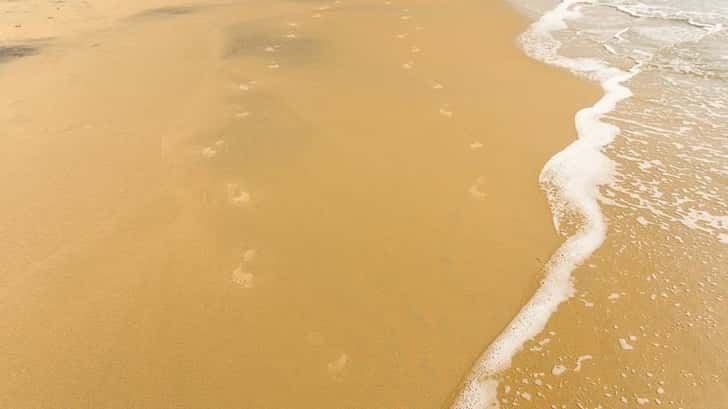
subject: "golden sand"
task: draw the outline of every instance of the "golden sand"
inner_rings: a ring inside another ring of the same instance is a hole
[[[0,227],[0,349],[4,362],[0,377],[1,408],[211,408],[422,409],[443,407],[474,360],[534,292],[545,260],[559,244],[537,176],[545,161],[573,138],[573,111],[594,101],[595,88],[525,57],[514,41],[527,22],[498,1],[294,1],[202,3],[98,2],[92,6],[71,0],[52,7],[40,2],[2,5],[8,11],[0,17],[8,57],[0,60],[0,121],[2,125]]]

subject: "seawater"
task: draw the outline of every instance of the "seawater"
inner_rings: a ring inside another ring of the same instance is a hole
[[[615,315],[594,323],[590,331],[614,337],[615,350],[632,351],[639,337],[655,337],[638,355],[641,361],[674,358],[675,365],[645,365],[620,373],[622,379],[637,377],[641,368],[647,391],[624,391],[641,385],[633,381],[629,389],[605,379],[578,387],[602,392],[603,402],[593,397],[582,402],[573,394],[568,405],[640,405],[669,403],[701,408],[701,394],[712,393],[713,404],[728,406],[728,388],[708,385],[728,385],[728,371],[718,365],[691,366],[690,361],[728,362],[728,352],[713,339],[725,337],[726,319],[723,292],[727,287],[728,243],[728,0],[612,1],[567,0],[560,2],[533,0],[516,2],[516,7],[533,17],[535,21],[520,38],[521,47],[529,56],[601,84],[604,95],[592,105],[575,113],[575,141],[546,163],[539,181],[551,203],[555,229],[564,236],[564,243],[546,265],[546,276],[536,294],[478,360],[453,407],[460,409],[534,404],[536,395],[546,404],[555,405],[558,393],[520,391],[503,382],[514,358],[539,335],[547,342],[551,339],[540,335],[562,303],[570,299],[592,309],[599,290],[588,285],[609,283],[614,286],[601,309]],[[619,299],[633,295],[634,303],[623,310],[638,310],[629,323],[613,312]],[[583,287],[574,282],[574,274],[586,265],[592,270]],[[665,379],[674,379],[683,386],[670,398],[665,396]],[[543,373],[532,367],[530,377],[520,383],[544,385]],[[610,333],[631,325],[641,336]],[[634,291],[626,292],[615,283],[627,283]],[[563,370],[553,370],[553,376],[561,376]],[[606,320],[613,328],[603,329]],[[538,345],[529,351],[543,351]]]

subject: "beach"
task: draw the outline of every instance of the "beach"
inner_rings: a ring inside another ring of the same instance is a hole
[[[595,166],[635,154],[629,122],[614,107],[645,102],[623,91],[637,92],[627,64],[606,67],[627,75],[608,84],[570,72],[563,59],[542,57],[518,37],[533,31],[532,19],[507,2],[414,0],[129,2],[11,2],[0,6],[0,144],[0,294],[1,408],[423,409],[457,407],[464,386],[493,378],[501,407],[614,407],[657,405],[701,409],[726,400],[724,330],[725,244],[705,214],[719,214],[722,208],[704,209],[676,231],[640,211],[651,208],[656,219],[670,212],[636,199],[626,187],[645,165],[620,163],[586,181],[588,211],[559,219],[555,187],[573,141],[591,138],[576,112],[614,95],[614,106],[586,119],[617,124],[627,139],[600,141],[582,157]],[[563,269],[563,287],[536,316],[544,325],[508,332],[563,259],[572,260],[563,247],[585,227],[593,241],[576,251],[574,268]],[[478,367],[504,336],[515,349],[494,372],[480,373]],[[725,176],[717,180],[718,198],[725,192]]]
[[[354,408],[443,407],[476,357],[537,288],[543,263],[559,242],[537,179],[544,162],[573,138],[572,112],[597,96],[594,86],[527,58],[514,42],[528,22],[504,4],[354,1],[188,4],[165,3],[153,8],[94,10],[95,16],[73,16],[80,28],[64,27],[53,33],[16,32],[15,44],[29,43],[33,37],[53,35],[33,54],[0,65],[4,138],[2,182],[8,201],[3,201],[3,344],[8,360],[0,394],[3,407]]]

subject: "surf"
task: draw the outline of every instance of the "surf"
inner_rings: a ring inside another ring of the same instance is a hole
[[[600,247],[606,238],[607,224],[599,205],[599,187],[611,182],[616,164],[601,151],[614,140],[621,130],[617,126],[601,121],[604,116],[615,109],[619,103],[633,95],[624,84],[640,72],[641,62],[626,71],[611,66],[601,60],[586,58],[569,58],[558,54],[562,44],[552,34],[567,28],[567,21],[582,16],[576,6],[594,2],[579,0],[565,0],[542,16],[519,38],[522,48],[529,56],[546,63],[567,69],[578,75],[597,81],[601,84],[603,95],[594,105],[582,109],[575,114],[576,139],[547,162],[541,172],[539,182],[547,197],[551,209],[555,230],[567,238],[546,264],[544,277],[539,288],[527,303],[482,354],[466,378],[451,408],[456,409],[473,409],[498,408],[498,375],[510,366],[513,358],[523,347],[526,342],[538,335],[561,304],[573,296],[572,272]]]

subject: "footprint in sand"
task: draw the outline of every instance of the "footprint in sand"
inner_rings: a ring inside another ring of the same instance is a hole
[[[239,85],[239,89],[242,91],[248,91],[252,89],[256,84],[256,83],[257,82],[252,80],[245,83],[243,83]]]
[[[443,117],[451,118],[453,115],[453,111],[449,108],[450,107],[446,105],[442,107],[441,107],[439,111],[440,115],[445,116]]]
[[[242,206],[250,202],[251,198],[250,194],[246,191],[242,190],[240,186],[234,183],[229,183],[227,186],[227,190],[228,196],[230,203],[236,206]]]
[[[206,147],[201,150],[201,153],[204,157],[209,158],[216,156],[217,152],[217,150],[212,147]]]
[[[350,364],[351,359],[348,354],[341,352],[337,358],[327,364],[327,368],[329,373],[335,381],[339,382],[343,380],[343,374]]]
[[[249,263],[253,261],[257,255],[257,251],[254,249],[248,249],[244,251],[243,256],[243,262],[245,263]]]
[[[243,263],[241,264],[232,272],[232,282],[245,289],[249,289],[254,287],[254,275],[251,273],[245,271]]]
[[[225,142],[222,140],[217,140],[214,145],[215,146],[206,147],[201,150],[201,154],[206,158],[212,158],[217,155],[220,149],[224,146]]]
[[[236,269],[232,273],[232,282],[245,289],[253,288],[255,284],[255,275],[248,271],[249,264],[254,260],[257,254],[256,250],[252,249],[247,249],[242,256],[242,261]]]
[[[485,177],[481,176],[476,181],[468,190],[471,196],[476,199],[479,200],[483,200],[487,197],[486,193],[481,190],[481,186],[486,182]]]

